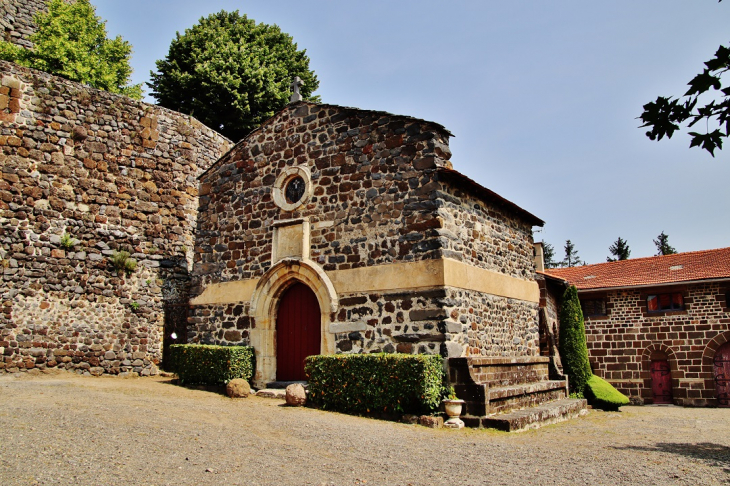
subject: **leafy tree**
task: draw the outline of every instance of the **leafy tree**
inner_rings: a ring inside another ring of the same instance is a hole
[[[553,245],[550,244],[542,240],[543,248],[543,254],[544,264],[545,268],[554,268],[558,266],[558,262],[554,261],[555,255],[555,251]]]
[[[580,258],[574,244],[570,240],[566,240],[566,243],[564,247],[565,254],[565,258],[561,263],[562,266],[567,267],[572,267],[580,264],[581,262]],[[585,262],[582,263],[585,264]]]
[[[675,248],[669,245],[668,240],[668,236],[662,231],[655,241],[654,239],[653,242],[656,246],[658,251],[657,256],[673,254],[677,253]]]
[[[610,252],[615,258],[607,257],[607,261],[610,262],[618,260],[624,260],[628,259],[631,253],[627,242],[620,237],[608,248]]]
[[[571,393],[583,393],[587,382],[592,375],[588,354],[585,330],[584,319],[576,287],[571,285],[563,294],[559,318],[560,325],[559,338],[559,350],[564,372],[569,376],[569,384]]]
[[[721,45],[715,53],[715,57],[704,63],[706,67],[687,84],[691,87],[683,96],[684,100],[660,96],[654,101],[643,106],[644,111],[640,117],[644,127],[652,128],[645,134],[652,140],[661,140],[665,135],[670,139],[682,123],[689,121],[688,128],[705,119],[708,128],[705,133],[689,132],[691,139],[690,147],[698,146],[706,150],[714,157],[715,149],[722,149],[723,140],[730,132],[730,87],[722,88],[722,76],[730,70],[730,48]],[[720,99],[714,99],[703,105],[698,106],[699,97],[712,89],[722,93]],[[710,121],[714,122],[719,126],[710,132]]]
[[[259,24],[236,11],[230,13],[223,11],[204,18],[183,34],[177,33],[165,58],[156,62],[158,73],[151,72],[152,83],[148,83],[159,105],[181,112],[193,115],[199,120],[233,140],[237,141],[289,103],[290,84],[296,75],[304,82],[300,92],[305,99],[318,100],[310,95],[320,86],[316,76],[309,68],[309,59],[304,50],[299,50],[291,37],[275,25]]]
[[[114,39],[108,39],[105,22],[95,15],[95,8],[86,0],[78,0],[69,4],[62,0],[49,0],[47,12],[39,12],[33,17],[38,29],[30,38],[34,45],[30,50],[0,40],[0,58],[87,84],[100,89],[129,96],[138,99],[142,97],[141,84],[129,85],[132,69],[129,63],[131,55],[131,45],[118,36]]]

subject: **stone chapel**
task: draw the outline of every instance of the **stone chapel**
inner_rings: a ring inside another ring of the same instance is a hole
[[[256,386],[278,381],[304,380],[304,357],[315,354],[388,352],[440,354],[448,358],[450,379],[467,399],[467,412],[477,419],[492,413],[565,397],[565,377],[549,380],[548,357],[541,357],[538,318],[540,291],[536,281],[532,229],[544,221],[451,168],[448,130],[436,123],[389,113],[298,101],[289,105],[241,141],[200,176],[200,192],[191,295],[189,342],[216,344],[248,344],[256,348]]]

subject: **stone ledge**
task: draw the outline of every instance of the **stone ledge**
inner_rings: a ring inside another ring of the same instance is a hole
[[[493,428],[508,432],[518,432],[536,428],[547,425],[564,421],[587,414],[587,401],[582,399],[564,399],[538,406],[503,414],[475,419],[464,419],[467,425]],[[476,420],[480,423],[475,424]]]
[[[537,382],[501,387],[488,388],[488,392],[489,400],[502,399],[510,397],[517,396],[540,393],[547,391],[565,389],[565,381],[539,381]]]

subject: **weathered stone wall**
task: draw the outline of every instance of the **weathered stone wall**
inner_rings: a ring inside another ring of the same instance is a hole
[[[448,165],[448,132],[437,124],[384,113],[300,102],[288,107],[243,141],[201,178],[201,190],[198,241],[195,258],[195,277],[199,285],[258,277],[271,266],[272,236],[271,226],[276,220],[308,217],[313,227],[311,234],[311,259],[328,271],[439,257],[440,246],[435,210],[438,204],[431,196],[440,185],[435,179],[435,168]],[[289,214],[275,205],[272,195],[272,186],[281,170],[296,165],[306,165],[311,171],[313,195],[305,205]]]
[[[11,371],[50,366],[115,373],[130,371],[149,373],[160,360],[165,304],[187,302],[189,260],[192,256],[197,206],[197,176],[229,148],[230,142],[191,117],[0,61],[0,170],[0,262],[2,266],[0,330],[0,368]],[[118,275],[109,261],[116,250],[128,250],[139,263],[133,275]],[[69,235],[75,244],[64,246],[62,236]]]
[[[526,220],[488,203],[451,184],[444,184],[444,191],[439,194],[439,198],[443,203],[438,211],[444,223],[440,233],[444,238],[444,256],[465,262],[474,266],[505,274],[525,280],[534,280],[534,267],[532,227]]]
[[[36,28],[34,20],[34,15],[39,11],[47,11],[46,0],[3,0],[0,4],[0,26],[3,30],[3,39],[12,43],[26,47],[32,47],[29,37],[35,32]]]
[[[593,294],[581,293],[581,298],[606,298],[608,316],[586,318],[586,330],[590,359],[594,372],[607,380],[622,392],[638,402],[653,403],[650,368],[652,359],[664,356],[670,363],[674,402],[681,405],[716,405],[716,395],[712,362],[716,349],[730,339],[730,311],[727,307],[726,294],[729,288],[718,283],[708,283],[650,289],[619,290]],[[648,313],[646,309],[646,295],[667,292],[683,292],[686,310]]]

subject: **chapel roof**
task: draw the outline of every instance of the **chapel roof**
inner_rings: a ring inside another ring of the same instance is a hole
[[[561,278],[576,286],[578,290],[592,290],[616,288],[639,287],[719,279],[730,279],[730,247],[724,248],[633,259],[574,267],[546,269],[544,273],[551,276]]]

